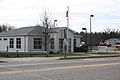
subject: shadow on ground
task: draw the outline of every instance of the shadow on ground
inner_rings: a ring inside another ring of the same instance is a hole
[[[0,63],[7,63],[7,61],[0,61]]]

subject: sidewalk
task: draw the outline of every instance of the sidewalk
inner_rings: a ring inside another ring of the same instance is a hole
[[[56,60],[60,58],[61,57],[26,57],[22,58],[18,57],[20,58],[0,58],[0,64],[1,62],[10,61],[35,61],[48,60]]]
[[[66,59],[78,59],[91,58],[99,58],[112,57],[120,57],[120,53],[96,53],[94,52],[90,53],[92,52],[86,53],[82,52],[84,53],[76,53],[68,54],[66,55]],[[12,58],[8,58],[0,57],[0,63],[7,61],[35,61],[48,60],[60,60],[64,59],[64,54],[60,55],[61,54],[52,54],[50,55],[48,56],[50,57],[24,57]],[[50,56],[52,55],[52,57]]]

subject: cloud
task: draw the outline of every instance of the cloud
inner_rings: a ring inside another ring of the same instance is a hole
[[[2,17],[1,23],[2,22],[9,22],[9,23],[17,26],[30,25],[35,24],[39,22],[39,18],[43,12],[45,10],[46,10],[50,13],[53,18],[58,20],[57,22],[58,26],[66,26],[66,19],[65,14],[67,10],[67,6],[69,6],[70,10],[69,8],[70,24],[70,28],[77,30],[75,31],[80,31],[82,27],[87,27],[89,32],[89,16],[90,14],[94,14],[95,16],[93,19],[94,23],[93,25],[93,29],[100,30],[100,28],[96,28],[96,25],[107,26],[107,24],[112,23],[109,25],[114,25],[118,26],[119,25],[120,17],[120,0],[5,0],[1,3],[0,4],[0,15],[1,13],[0,17]]]

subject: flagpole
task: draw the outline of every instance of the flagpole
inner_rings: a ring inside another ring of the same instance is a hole
[[[66,33],[66,37],[64,38],[65,42],[65,50],[64,57],[66,60],[66,54],[68,51],[68,33],[69,21],[69,6],[67,6],[67,10],[66,14],[67,22]]]
[[[67,6],[67,54],[68,52],[69,41],[68,34],[69,22],[69,6]]]

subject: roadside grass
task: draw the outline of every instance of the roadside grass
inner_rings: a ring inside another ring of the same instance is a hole
[[[60,57],[60,59],[64,59],[64,53],[54,53],[50,54],[42,53],[36,52],[38,53],[32,52],[0,52],[0,57],[7,57],[12,58],[27,57]],[[106,57],[115,57],[113,56],[118,57],[116,56],[120,57],[120,53],[116,52],[118,53],[110,52],[105,53],[91,52],[86,53],[84,52],[78,52],[76,53],[67,53],[66,55],[66,59],[74,59],[87,58],[91,58]]]
[[[80,56],[87,55],[89,54],[83,53],[66,53],[66,56]],[[49,54],[49,57],[63,57],[64,55],[64,53],[56,53],[52,54]]]
[[[113,57],[120,57],[120,55],[104,55],[100,56],[96,55],[98,56],[76,56],[78,57],[72,56],[67,56],[66,58],[62,57],[58,59],[60,60],[64,60],[75,59],[80,59],[93,58],[100,58]]]
[[[0,57],[7,57],[12,58],[25,57],[46,57],[48,55],[44,53],[32,52],[0,52]]]
[[[12,58],[25,57],[63,57],[64,55],[64,53],[53,53],[49,54],[43,53],[36,52],[38,53],[34,52],[0,52],[0,57],[7,57]],[[79,56],[86,55],[88,54],[82,53],[67,53],[66,56]]]
[[[109,52],[105,53],[93,52],[88,52],[87,54],[83,53],[81,54],[83,55],[77,56],[67,56],[66,58],[62,57],[59,59],[62,60],[75,59],[79,59],[92,58],[99,58],[112,57],[120,57],[120,53]],[[77,54],[79,54],[78,52]]]

